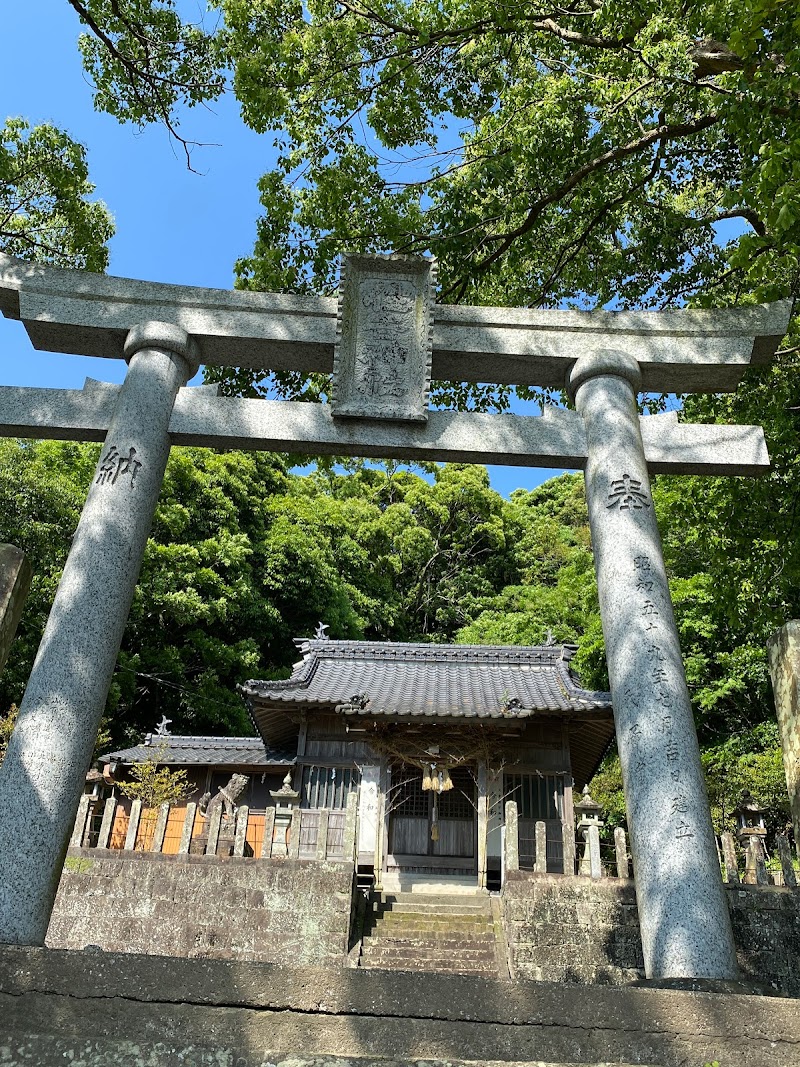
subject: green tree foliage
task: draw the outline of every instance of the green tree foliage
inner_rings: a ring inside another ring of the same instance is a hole
[[[102,272],[108,264],[108,243],[114,231],[111,217],[103,202],[88,200],[95,188],[89,181],[84,149],[64,132],[47,123],[32,128],[21,118],[9,118],[0,130],[0,250],[19,258]]]
[[[154,809],[165,803],[173,803],[186,798],[194,791],[194,787],[188,780],[186,769],[172,770],[163,764],[166,748],[166,744],[155,747],[145,760],[135,764],[130,769],[130,779],[118,783],[119,790],[124,796],[141,801],[144,808]]]
[[[773,722],[762,722],[751,730],[733,735],[703,751],[702,757],[713,821],[718,834],[724,831],[734,832],[737,828],[733,813],[740,801],[743,790],[748,790],[767,811],[767,828],[772,832],[784,832],[792,825],[786,781],[777,724]]]
[[[718,286],[729,291],[731,269],[747,287],[785,288],[797,272],[799,218],[794,187],[798,145],[798,15],[792,0],[714,0],[702,3],[583,0],[550,12],[476,0],[381,0],[368,6],[349,0],[318,0],[304,5],[288,0],[215,0],[222,19],[210,32],[179,18],[173,0],[70,1],[88,29],[81,48],[97,89],[97,104],[123,119],[171,121],[177,104],[211,100],[221,91],[223,72],[229,70],[245,123],[258,132],[276,131],[283,149],[279,166],[261,181],[265,209],[255,256],[241,265],[242,280],[259,288],[331,285],[334,260],[341,247],[432,249],[439,256],[445,290],[457,298],[517,304],[580,298],[671,301]],[[747,232],[727,250],[716,242],[715,225],[731,217],[743,221]],[[395,181],[392,177],[410,152],[418,159],[416,181]]]
[[[123,741],[151,727],[155,718],[166,712],[183,732],[246,733],[249,725],[234,686],[248,677],[285,675],[297,655],[292,638],[311,634],[322,619],[334,637],[443,641],[544,641],[549,626],[560,640],[582,640],[586,628],[582,604],[594,620],[596,607],[580,479],[569,477],[507,503],[489,487],[486,470],[478,467],[431,467],[427,478],[392,465],[380,469],[355,462],[348,473],[324,464],[306,477],[288,473],[283,460],[270,455],[177,448],[170,458],[108,705],[115,740]],[[21,546],[33,560],[34,584],[7,670],[0,681],[0,697],[8,701],[20,699],[96,461],[97,446],[5,441],[0,446],[0,536]],[[506,602],[522,598],[511,629],[500,634]],[[542,581],[528,600],[522,583]]]
[[[516,644],[576,641],[581,649],[573,662],[587,688],[608,686],[582,476],[564,475],[505,501],[490,489],[484,468],[459,466],[429,467],[424,476],[392,464],[380,468],[355,461],[346,470],[326,462],[304,477],[287,471],[285,460],[272,455],[176,448],[171,456],[109,700],[109,724],[115,744],[137,738],[166,712],[179,732],[244,733],[250,728],[234,686],[247,678],[285,676],[297,654],[292,638],[311,634],[319,621],[327,622],[333,637]],[[722,830],[745,786],[768,808],[772,827],[786,820],[786,793],[765,663],[764,642],[772,627],[798,609],[790,524],[773,542],[752,544],[757,528],[735,519],[753,493],[774,494],[780,511],[791,488],[776,446],[776,470],[764,481],[659,478],[653,494],[665,532],[665,553],[715,819]],[[0,691],[4,706],[20,699],[96,460],[98,447],[65,443],[0,442],[0,538],[19,544],[33,559],[34,577],[30,598]],[[625,822],[619,762],[612,755],[592,784],[593,795],[604,807],[609,828]],[[775,383],[784,372],[764,372],[763,388],[775,394],[777,428],[795,419]],[[796,462],[789,436],[784,460]]]
[[[766,659],[767,640],[786,620],[800,616],[800,551],[796,534],[800,496],[800,425],[796,409],[800,401],[800,374],[795,353],[788,353],[771,367],[751,370],[745,384],[731,396],[688,398],[685,405],[686,420],[764,425],[772,466],[769,473],[759,478],[658,478],[654,496],[671,577],[689,685],[699,714],[702,738],[710,742],[756,726],[770,714],[772,699]]]
[[[109,701],[115,739],[122,741],[148,727],[165,711],[184,732],[245,733],[250,725],[234,687],[247,677],[283,675],[297,656],[292,638],[310,634],[323,619],[336,637],[448,639],[505,580],[505,536],[502,499],[490,489],[485,469],[449,467],[437,469],[434,483],[398,469],[376,470],[358,464],[349,476],[324,467],[306,478],[288,474],[283,459],[269,455],[174,448],[166,474]],[[0,537],[21,546],[32,559],[35,580],[0,691],[7,701],[20,699],[96,462],[97,446],[7,441],[0,443]]]
[[[180,107],[215,99],[228,79],[249,128],[274,135],[281,154],[276,167],[259,181],[262,205],[253,253],[237,265],[238,285],[265,290],[332,291],[341,250],[431,252],[438,257],[443,300],[530,306],[678,306],[690,300],[714,306],[784,296],[797,292],[800,227],[797,187],[800,158],[800,20],[793,0],[580,0],[552,11],[479,0],[380,0],[367,6],[352,0],[213,0],[219,21],[209,28],[180,18],[174,0],[69,0],[87,28],[81,46],[100,106],[125,121],[163,121],[175,134]],[[447,405],[505,406],[508,388],[441,386],[434,397]],[[263,391],[260,372],[215,371],[212,376],[233,393]],[[277,387],[286,395],[308,395],[308,384],[297,374],[277,376]]]
[[[505,583],[500,591],[486,599],[478,614],[458,634],[458,641],[481,644],[536,644],[551,639],[557,642],[580,642],[580,649],[574,664],[585,685],[599,689],[608,687],[586,505],[582,475],[564,475],[552,479],[533,491],[516,490],[504,508],[507,527],[510,558]]]
[[[18,707],[13,703],[6,714],[0,717],[0,762],[1,764],[6,753],[11,736],[18,714]]]
[[[224,89],[224,76],[219,67],[219,48],[212,35],[205,32],[201,25],[182,20],[172,0],[67,0],[88,30],[80,36],[79,46],[86,69],[95,84],[95,106],[117,118],[121,122],[130,121],[140,125],[161,121],[184,149],[189,164],[191,144],[179,132],[178,108],[215,100]]]

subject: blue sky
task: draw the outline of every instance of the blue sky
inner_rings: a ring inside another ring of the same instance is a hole
[[[182,151],[161,128],[135,129],[93,110],[91,88],[84,74],[75,42],[80,31],[78,19],[65,0],[18,0],[4,5],[2,45],[0,49],[0,121],[7,115],[21,115],[34,124],[50,120],[87,147],[90,174],[98,197],[105,201],[115,218],[117,232],[111,244],[110,273],[162,282],[227,288],[232,286],[234,260],[251,251],[259,208],[256,181],[274,159],[271,137],[253,134],[239,121],[237,102],[228,95],[209,108],[196,109],[183,116],[182,134],[208,144],[194,151],[193,162],[199,174],[188,171]],[[34,352],[20,323],[0,319],[0,384],[79,388],[86,376],[120,382],[126,369],[121,361]],[[516,488],[532,488],[559,471],[494,466],[489,470],[493,487],[506,496]]]

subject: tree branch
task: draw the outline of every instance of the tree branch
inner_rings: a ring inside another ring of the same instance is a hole
[[[508,233],[486,238],[486,242],[500,241],[499,247],[474,266],[476,271],[483,271],[503,256],[516,239],[526,234],[532,229],[547,207],[560,201],[589,176],[611,164],[636,154],[654,143],[675,140],[694,134],[711,127],[719,121],[719,115],[710,114],[688,122],[672,124],[662,124],[633,141],[610,150],[581,166],[551,192],[531,205],[523,222]]]

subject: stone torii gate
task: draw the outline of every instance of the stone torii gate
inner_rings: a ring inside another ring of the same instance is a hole
[[[636,408],[637,391],[717,392],[735,389],[748,365],[770,360],[788,324],[788,303],[734,310],[655,313],[572,312],[434,305],[432,263],[405,257],[348,257],[339,299],[170,286],[49,268],[0,256],[0,311],[22,321],[35,348],[129,361],[122,387],[87,380],[83,391],[0,387],[0,434],[105,442],[35,662],[0,777],[0,942],[43,944],[75,814],[123,634],[170,448],[176,444],[342,455],[583,468],[634,862],[647,977],[735,979],[738,970],[649,483],[652,472],[757,475],[769,468],[761,427],[682,425],[674,414],[639,418]],[[551,410],[538,417],[430,411],[426,392],[431,378],[568,388],[578,411]],[[201,364],[334,373],[332,405],[223,398],[207,387],[182,388]]]

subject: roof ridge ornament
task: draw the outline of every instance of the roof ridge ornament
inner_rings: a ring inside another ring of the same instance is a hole
[[[314,633],[314,640],[327,641],[331,640],[327,632],[330,627],[321,621],[318,623]]]

